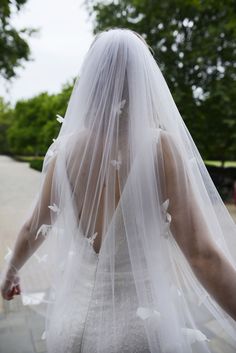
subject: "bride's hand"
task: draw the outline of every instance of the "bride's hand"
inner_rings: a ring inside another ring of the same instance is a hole
[[[14,295],[18,295],[21,293],[20,282],[19,276],[15,275],[14,276],[14,277],[9,276],[11,277],[6,276],[2,284],[1,285],[1,293],[2,297],[6,300],[10,300],[14,298]]]

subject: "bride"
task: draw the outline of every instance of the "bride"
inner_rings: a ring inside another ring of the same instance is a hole
[[[44,160],[41,188],[29,213],[17,237],[13,253],[2,275],[1,292],[4,299],[9,300],[19,293],[32,298],[41,293],[36,306],[45,314],[45,335],[48,353],[187,353],[224,352],[235,352],[236,348],[236,226],[214,186],[196,146],[174,102],[165,80],[146,43],[140,35],[128,29],[110,29],[97,35],[88,52],[70,98],[65,117],[58,116],[58,120],[62,125],[58,136],[48,149]]]

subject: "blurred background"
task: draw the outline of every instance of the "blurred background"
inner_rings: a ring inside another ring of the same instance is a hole
[[[236,222],[236,11],[235,0],[103,0],[0,0],[0,250],[0,269],[11,253],[13,244],[20,226],[38,188],[44,153],[58,133],[60,125],[56,119],[56,114],[64,116],[75,79],[78,75],[85,55],[96,33],[112,27],[127,27],[141,34],[152,48],[154,56],[162,71],[181,114],[203,158],[207,168],[223,200]],[[43,332],[43,318],[27,307],[27,299],[20,296],[9,302],[3,301],[0,297],[0,353],[20,353],[45,352],[45,342]]]

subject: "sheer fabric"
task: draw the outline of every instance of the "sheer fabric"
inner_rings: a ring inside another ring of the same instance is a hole
[[[33,251],[36,242],[43,243],[19,271],[25,303],[33,306],[46,316],[46,336],[49,352],[119,353],[123,352],[164,353],[218,352],[221,345],[226,343],[233,353],[236,347],[236,323],[220,306],[201,284],[190,265],[191,249],[199,249],[199,253],[210,247],[218,250],[235,269],[236,226],[214,186],[196,146],[174,102],[161,71],[144,42],[132,31],[125,29],[113,29],[99,34],[89,50],[69,101],[65,117],[57,117],[62,126],[59,135],[49,148],[45,157],[42,174],[42,185],[26,223],[30,231],[29,244]]]

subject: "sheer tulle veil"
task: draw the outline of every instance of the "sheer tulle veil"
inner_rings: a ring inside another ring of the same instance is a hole
[[[134,317],[144,324],[150,352],[186,353],[195,352],[217,352],[215,343],[232,345],[232,353],[236,348],[236,323],[217,303],[201,284],[195,275],[180,244],[176,240],[179,234],[190,243],[193,232],[201,234],[199,243],[206,240],[222,252],[231,264],[236,268],[236,226],[213,183],[196,146],[177,108],[163,76],[147,45],[137,34],[127,29],[111,29],[98,34],[87,54],[73,89],[64,118],[58,117],[61,128],[58,136],[48,149],[44,161],[41,187],[27,219],[32,236],[29,243],[32,247],[35,239],[44,239],[42,245],[19,271],[22,284],[22,295],[26,304],[31,305],[46,316],[46,334],[53,324],[52,313],[70,310],[70,297],[84,270],[84,255],[97,258],[96,282],[109,281],[110,290],[100,298],[104,305],[99,305],[96,317],[96,351],[101,352],[101,339],[109,332],[109,341],[116,343],[116,320],[120,307],[117,303],[117,285],[116,278],[123,269],[131,274],[133,279],[133,289]],[[112,314],[108,316],[104,308],[108,299],[113,303]],[[113,331],[104,329],[112,323]],[[171,163],[171,179],[167,166]],[[193,226],[193,221],[197,216],[199,221]]]

